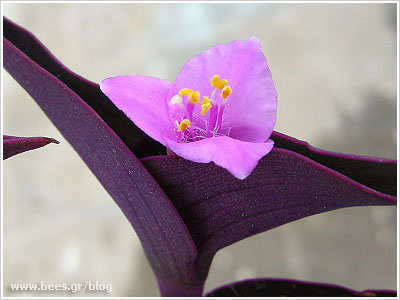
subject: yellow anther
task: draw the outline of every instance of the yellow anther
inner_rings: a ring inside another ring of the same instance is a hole
[[[208,97],[204,96],[203,97],[203,101],[201,103],[201,115],[205,115],[207,112],[212,106],[210,102],[210,99]]]
[[[179,125],[178,123],[177,125],[177,132],[180,132],[185,130],[191,126],[190,120],[186,119],[182,120]]]
[[[200,93],[197,91],[191,90],[193,89],[184,88],[179,91],[179,95],[181,96],[188,95],[188,101],[194,104],[198,104],[199,102],[200,97]]]
[[[184,88],[180,90],[179,93],[180,96],[189,95],[193,94],[194,92],[192,89]]]
[[[225,86],[227,87],[224,87],[221,93],[221,97],[224,99],[226,99],[231,93],[232,95],[232,90],[230,86]]]
[[[219,89],[223,89],[228,83],[229,82],[225,79],[219,80],[219,76],[218,75],[214,75],[210,80],[211,85],[216,88]]]
[[[189,96],[188,100],[190,100],[188,101],[194,104],[198,104],[200,99],[200,93],[197,91],[193,93]]]

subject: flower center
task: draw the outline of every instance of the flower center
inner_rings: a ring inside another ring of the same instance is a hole
[[[178,94],[174,95],[169,102],[172,112],[171,114],[176,126],[177,140],[180,142],[191,142],[210,137],[221,135],[220,130],[222,126],[224,110],[229,95],[232,94],[232,90],[226,79],[219,79],[219,75],[214,75],[210,80],[210,84],[214,88],[210,95],[204,96],[200,104],[200,92],[187,88],[181,89]],[[220,96],[216,95],[216,90],[221,90]],[[200,106],[199,110],[195,110],[196,105]]]

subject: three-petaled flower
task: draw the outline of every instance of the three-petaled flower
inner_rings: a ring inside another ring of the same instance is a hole
[[[201,163],[213,162],[226,169],[237,178],[244,179],[251,173],[261,158],[270,152],[273,146],[273,141],[269,139],[276,121],[277,95],[267,62],[261,50],[261,43],[254,37],[244,41],[234,41],[228,44],[215,46],[194,57],[184,65],[173,84],[167,81],[152,77],[131,75],[109,78],[101,82],[100,88],[111,100],[122,111],[143,131],[178,155],[188,160]]]

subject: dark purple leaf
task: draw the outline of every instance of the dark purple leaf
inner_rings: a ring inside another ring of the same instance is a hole
[[[275,143],[275,147],[277,147],[293,151],[311,159],[348,177],[360,183],[383,193],[393,196],[397,196],[397,175],[396,177],[397,161],[388,159],[365,157],[356,155],[337,153],[319,149],[311,146],[305,142],[296,139],[274,131],[271,137]]]
[[[235,282],[218,288],[205,295],[208,297],[397,297],[397,291],[387,290],[366,290],[359,292],[338,285],[283,279],[258,278],[260,279],[252,279]]]
[[[162,296],[200,296],[213,256],[217,250],[249,236],[307,216],[343,207],[370,205],[396,205],[396,161],[329,153],[308,146],[291,138],[275,132],[272,137],[277,147],[262,160],[251,176],[242,181],[236,179],[223,169],[211,164],[198,164],[171,156],[161,155],[166,151],[135,127],[100,91],[98,85],[90,82],[71,72],[51,55],[35,37],[16,25],[4,19],[4,65],[7,70],[37,102],[46,114],[79,154],[116,202],[129,220],[140,238],[148,259],[157,277]],[[136,157],[143,157],[141,161]]]
[[[197,251],[185,224],[168,198],[137,158],[115,133],[79,95],[59,79],[40,66],[6,39],[10,35],[14,37],[21,33],[24,41],[20,43],[29,50],[43,47],[37,40],[8,21],[4,20],[5,37],[3,42],[4,48],[4,67],[24,88],[36,101],[49,118],[74,148],[119,206],[130,222],[141,240],[146,255],[156,275],[161,287],[182,295],[200,295],[203,288],[203,281],[197,277],[194,263],[197,256]],[[87,98],[94,102],[104,99],[97,85],[75,77],[76,81],[87,87]],[[59,67],[69,76],[74,76],[63,67]]]
[[[98,84],[91,82],[72,72],[58,61],[45,47],[36,37],[19,26],[4,17],[3,22],[3,27],[4,37],[23,53],[27,55],[31,61],[36,63],[36,64],[58,79],[78,96],[86,102],[117,134],[130,149],[134,152],[137,157],[156,155],[160,152],[165,154],[165,150],[162,145],[149,138],[137,127],[118,109],[114,105],[101,91]],[[152,147],[148,147],[150,143]]]
[[[25,137],[7,136],[3,136],[3,160],[26,151],[36,149],[44,146],[50,143],[54,143],[59,144],[59,142],[53,138],[41,137]]]
[[[274,148],[269,155],[263,158],[250,176],[242,181],[237,180],[226,171],[212,164],[199,164],[171,156],[160,156],[141,159],[143,163],[161,186],[175,206],[188,227],[199,253],[198,264],[200,275],[205,278],[207,274],[209,265],[216,251],[233,243],[247,237],[307,216],[345,207],[371,205],[396,205],[396,198],[373,190],[337,172],[294,152],[279,148]]]

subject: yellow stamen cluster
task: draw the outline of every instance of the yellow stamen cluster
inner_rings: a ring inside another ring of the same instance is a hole
[[[209,97],[203,95],[203,99],[201,103],[201,115],[204,116],[212,107],[217,105],[214,99],[215,93],[217,89],[222,90],[220,95],[223,99],[223,105],[219,113],[222,113],[228,96],[232,94],[232,90],[230,86],[227,86],[228,82],[225,78],[220,80],[218,75],[214,75],[210,80],[211,85],[214,89]],[[171,98],[170,103],[182,106],[183,96],[188,96],[187,99],[188,102],[195,105],[200,102],[200,92],[187,88],[183,88],[178,92],[180,93]],[[183,119],[179,124],[176,120],[177,132],[184,131],[191,127],[191,123],[189,119]],[[191,112],[191,114],[193,110],[193,106]]]
[[[182,120],[179,125],[178,123],[177,125],[177,132],[180,132],[186,130],[188,128],[190,128],[191,124],[190,120],[186,119]]]
[[[214,75],[210,80],[211,85],[216,88],[219,89],[223,89],[228,83],[229,82],[225,79],[219,80],[219,76],[218,75]]]
[[[210,102],[210,99],[208,97],[204,96],[203,97],[203,101],[201,103],[201,115],[205,115],[207,112],[212,106]]]
[[[194,91],[190,89],[186,88],[179,90],[179,95],[181,96],[188,95],[188,101],[194,104],[198,104],[200,99],[200,93],[198,91]]]

